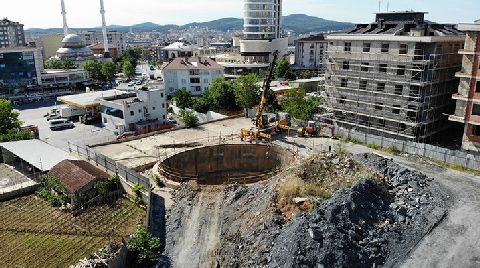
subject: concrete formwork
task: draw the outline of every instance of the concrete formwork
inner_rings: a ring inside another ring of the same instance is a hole
[[[175,155],[163,161],[160,166],[160,173],[170,180],[177,181],[196,180],[201,184],[244,183],[250,183],[262,180],[264,178],[287,162],[289,158],[289,153],[277,146],[252,144],[228,144],[222,145],[204,147],[191,150]]]

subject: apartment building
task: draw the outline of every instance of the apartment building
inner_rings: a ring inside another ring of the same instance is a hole
[[[295,47],[295,67],[303,69],[316,69],[314,70],[323,69],[326,67],[326,57],[327,47],[328,43],[323,34],[317,35],[312,35],[308,37],[301,38],[294,41]]]
[[[166,94],[171,96],[174,95],[175,91],[179,89],[185,89],[192,93],[192,95],[201,95],[212,86],[210,85],[216,78],[224,76],[224,68],[215,61],[209,58],[195,57],[185,58],[175,58],[163,64],[162,69],[162,74],[165,84]]]
[[[104,98],[100,103],[100,107],[103,126],[119,135],[126,132],[137,131],[143,131],[148,132],[160,129],[165,125],[168,105],[165,93],[163,89],[140,89],[131,94],[126,94]]]
[[[454,114],[450,116],[450,121],[459,122],[465,125],[462,145],[462,149],[480,152],[480,65],[480,19],[474,23],[466,24],[459,24],[458,28],[466,33],[464,49],[459,50],[459,54],[463,56],[462,70],[456,74],[460,81],[457,94],[453,94],[453,98],[456,102],[456,109]]]
[[[424,19],[426,13],[411,11],[407,12],[397,12],[377,13],[375,22],[368,24],[358,24],[352,31],[331,34],[326,37],[328,41],[326,87],[328,97],[326,106],[331,110],[329,121],[340,126],[381,136],[404,140],[424,142],[435,139],[435,135],[447,127],[447,115],[453,113],[455,103],[450,99],[458,86],[459,80],[454,74],[461,69],[461,57],[457,52],[463,47],[465,35],[453,25],[437,24]]]
[[[26,46],[24,31],[23,27],[24,25],[18,22],[14,22],[5,18],[0,21],[0,48],[8,48],[22,46]]]
[[[107,34],[108,42],[109,44],[113,44],[116,48],[119,55],[125,50],[127,49],[127,47],[125,33],[116,31],[108,31]],[[103,33],[100,31],[89,31],[85,32],[82,32],[78,34],[85,42],[85,46],[90,46],[99,44],[103,44]]]

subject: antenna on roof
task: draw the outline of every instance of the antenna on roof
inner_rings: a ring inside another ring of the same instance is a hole
[[[387,12],[389,12],[390,1],[388,1],[387,4]]]
[[[379,0],[378,3],[378,12],[381,12],[381,0]]]

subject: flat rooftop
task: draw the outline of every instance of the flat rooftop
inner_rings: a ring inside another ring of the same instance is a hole
[[[31,165],[42,171],[48,171],[54,166],[64,160],[70,159],[71,160],[77,160],[77,158],[71,155],[67,152],[61,150],[55,147],[40,140],[34,139],[32,140],[27,140],[3,143],[0,143],[0,147],[19,157],[20,158]]]
[[[102,99],[112,97],[131,94],[131,93],[114,89],[113,90],[101,91],[92,92],[73,95],[62,96],[57,98],[57,100],[69,105],[81,108],[89,108],[99,106]]]

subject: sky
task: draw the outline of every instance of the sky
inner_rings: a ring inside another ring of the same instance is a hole
[[[107,24],[126,25],[131,25],[144,22],[153,22],[159,24],[184,24],[192,22],[202,22],[227,17],[234,17],[241,18],[243,14],[243,0],[108,0],[104,0],[105,4]],[[283,15],[296,14],[305,14],[332,20],[359,23],[365,23],[374,21],[374,12],[378,12],[378,0],[284,0]],[[430,12],[426,15],[427,20],[445,23],[472,22],[480,17],[480,0],[381,0],[381,11],[387,11],[387,2],[389,2],[389,11],[409,10]],[[0,18],[4,17],[23,23],[26,28],[62,28],[62,22],[60,0],[2,0],[0,11]],[[101,25],[101,18],[99,12],[99,0],[65,0],[69,27],[76,28],[92,27]]]

